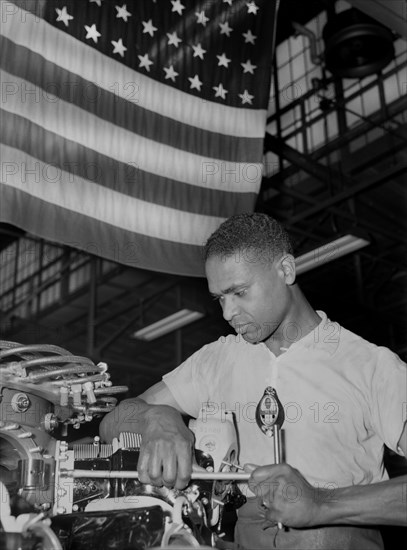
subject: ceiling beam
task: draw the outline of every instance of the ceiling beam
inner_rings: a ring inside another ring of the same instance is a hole
[[[384,172],[369,178],[359,184],[352,178],[335,170],[330,169],[298,151],[290,146],[280,139],[267,133],[265,138],[266,144],[266,148],[278,155],[280,155],[290,162],[294,164],[307,173],[326,184],[329,181],[337,181],[342,186],[345,182],[347,189],[315,205],[298,215],[290,217],[287,225],[292,225],[308,217],[348,199],[374,186],[385,182],[405,172],[407,167],[405,161],[392,166]]]
[[[350,178],[346,178],[346,180],[350,180],[348,184],[348,188],[332,197],[320,202],[307,210],[295,216],[290,217],[287,225],[292,225],[332,206],[336,205],[365,191],[378,185],[382,185],[391,179],[401,175],[407,171],[407,160],[390,166],[387,170],[366,179],[357,185],[354,180]]]
[[[370,128],[375,127],[382,126],[386,123],[393,123],[392,119],[402,113],[407,109],[407,97],[402,97],[385,107],[385,112],[381,110],[369,116],[369,122],[364,122],[351,129],[344,134],[337,137],[315,151],[309,154],[307,158],[314,161],[317,161],[340,149],[359,137],[366,134]],[[286,179],[294,173],[298,171],[298,167],[294,163],[280,172],[267,179],[267,187],[263,188],[265,192],[269,188],[274,188],[274,181],[280,181]],[[402,126],[403,135],[406,130]]]

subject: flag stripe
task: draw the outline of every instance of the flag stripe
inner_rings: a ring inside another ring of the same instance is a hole
[[[3,124],[0,140],[2,202],[0,206],[1,219],[33,233],[135,267],[185,275],[203,275],[201,246],[223,220],[234,213],[253,210],[262,177],[263,144],[272,50],[268,47],[274,31],[270,31],[277,8],[277,0],[258,0],[252,5],[246,2],[220,2],[205,6],[198,0],[192,0],[186,5],[185,14],[173,14],[169,0],[159,3],[143,0],[128,4],[131,14],[112,0],[104,0],[100,5],[87,1],[82,5],[72,0],[39,0],[34,3],[42,9],[34,16],[24,9],[25,3],[0,0],[2,26],[0,40],[1,115]],[[177,32],[181,38],[181,47],[170,45]],[[233,28],[231,40],[226,28],[230,22]]]
[[[264,138],[264,130],[267,112],[263,109],[256,110],[226,106],[218,103],[206,101],[156,81],[141,73],[137,73],[123,64],[116,61],[54,27],[42,19],[35,18],[31,15],[27,16],[24,22],[24,33],[21,33],[21,13],[16,12],[2,21],[2,34],[11,40],[36,52],[49,61],[94,83],[104,90],[111,91],[117,83],[133,83],[138,91],[137,98],[127,98],[144,108],[181,122],[214,132],[237,136]],[[126,98],[128,92],[119,84],[117,88],[118,96]],[[82,63],[86,49],[86,64]],[[50,43],[55,44],[54,48],[47,47]],[[42,40],[45,34],[48,41]]]
[[[190,245],[154,238],[116,227],[88,217],[80,213],[73,212],[31,196],[27,202],[26,192],[0,183],[0,191],[2,199],[0,207],[0,215],[3,222],[11,223],[43,238],[49,239],[51,234],[53,240],[104,258],[127,265],[155,271],[182,275],[204,277],[204,269],[201,246]],[[42,219],[42,224],[38,226],[37,219]],[[151,250],[155,250],[155,254],[151,255]]]
[[[22,152],[0,144],[0,158],[7,159],[6,170],[2,177],[4,183],[25,191],[29,195],[82,214],[118,227],[157,238],[202,246],[202,234],[207,235],[214,231],[223,219],[185,212],[132,198],[62,170],[54,170],[50,175],[50,167],[37,159]]]
[[[23,150],[30,156],[41,161],[47,167],[41,177],[45,179],[54,178],[57,172],[65,171],[131,197],[173,208],[210,216],[228,217],[234,213],[248,211],[253,208],[256,198],[256,192],[240,193],[231,193],[221,190],[206,189],[148,173],[130,164],[119,162],[70,140],[65,139],[20,116],[0,109],[0,113],[3,129],[0,142],[12,148]],[[13,171],[6,156],[3,161],[2,176],[6,177],[8,171]],[[35,171],[36,166],[26,167]],[[230,166],[226,162],[225,167]]]
[[[248,192],[253,190],[254,183],[257,191],[260,184],[262,171],[259,164],[248,167],[243,163],[230,163],[228,170],[223,169],[223,161],[193,154],[141,137],[98,118],[92,114],[62,100],[53,101],[50,95],[44,96],[33,88],[33,94],[27,94],[25,101],[21,102],[18,94],[8,96],[4,110],[25,117],[42,126],[47,130],[107,155],[120,162],[131,163],[141,169],[154,174],[198,186],[236,192]],[[20,90],[29,83],[0,70],[0,81],[7,82],[13,79]],[[255,180],[252,175],[236,178],[236,174],[244,174],[249,172],[258,176]],[[212,173],[212,177],[207,177],[208,173]]]
[[[134,83],[125,84],[126,100],[112,91],[107,91],[84,79],[46,60],[41,56],[22,46],[16,44],[7,38],[0,36],[0,48],[3,53],[0,68],[20,79],[21,87],[18,86],[14,79],[3,80],[2,88],[3,102],[8,100],[8,96],[13,94],[23,101],[31,95],[41,96],[46,100],[56,102],[58,98],[90,112],[100,118],[146,138],[180,149],[203,156],[222,159],[226,161],[261,162],[263,138],[254,138],[230,136],[190,126],[142,108],[130,99],[137,100],[137,90]],[[28,83],[34,84],[37,88],[34,90]],[[25,63],[29,56],[30,62]]]

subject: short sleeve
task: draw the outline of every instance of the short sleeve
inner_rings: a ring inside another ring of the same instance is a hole
[[[163,380],[171,392],[173,396],[181,408],[191,416],[197,418],[203,403],[208,402],[209,394],[208,388],[202,373],[202,368],[205,362],[204,357],[207,350],[208,346],[204,346],[171,372],[163,376]]]
[[[373,429],[390,449],[399,454],[398,443],[400,439],[406,419],[407,403],[407,365],[395,354],[386,348],[380,347],[378,350],[378,357],[372,379],[371,394],[371,408]]]

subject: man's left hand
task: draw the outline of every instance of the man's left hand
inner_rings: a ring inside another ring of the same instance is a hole
[[[249,482],[249,487],[257,497],[260,506],[263,510],[267,525],[274,525],[279,522],[288,527],[301,528],[315,526],[321,524],[319,517],[324,499],[333,499],[333,491],[329,490],[318,489],[310,485],[300,472],[287,464],[280,464],[255,467],[254,471],[252,465],[246,465],[245,470],[252,473]]]

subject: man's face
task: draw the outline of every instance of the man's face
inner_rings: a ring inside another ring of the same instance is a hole
[[[219,300],[225,320],[248,342],[255,343],[265,340],[278,329],[288,313],[289,303],[289,293],[281,263],[278,259],[271,263],[264,261],[248,261],[242,256],[237,254],[229,257],[211,256],[206,263],[206,272],[209,290],[213,297]]]

